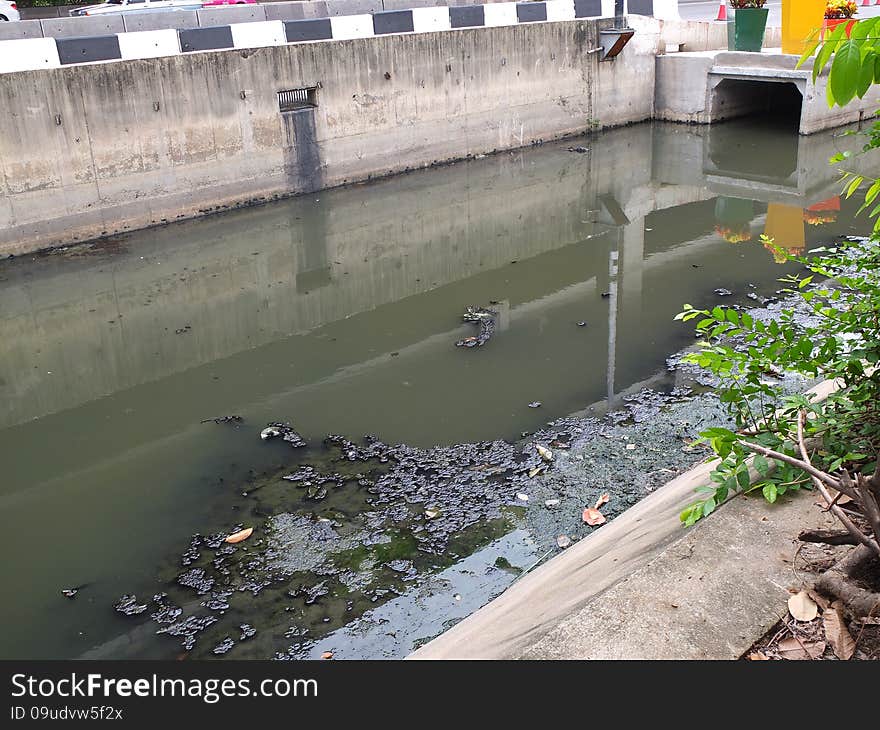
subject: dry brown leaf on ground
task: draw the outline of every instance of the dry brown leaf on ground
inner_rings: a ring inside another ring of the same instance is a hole
[[[600,525],[606,522],[606,518],[598,509],[592,508],[585,508],[582,514],[582,519],[587,525],[594,526]]]
[[[851,659],[855,651],[856,646],[855,642],[847,629],[840,609],[842,605],[838,600],[824,612],[823,620],[826,638],[836,656],[843,661]]]
[[[838,497],[839,492],[833,488],[829,488],[828,491],[832,499],[832,502],[836,500],[836,504],[842,506],[852,502],[852,498],[847,495],[842,494]]]
[[[602,506],[610,501],[610,493],[603,493],[597,500],[593,508],[597,510]]]
[[[326,651],[321,654],[321,659],[332,659],[333,655],[333,653],[329,651]]]
[[[812,590],[808,590],[807,592],[809,596],[823,611],[827,610],[831,603],[830,601],[823,596],[817,592]]]
[[[779,641],[777,645],[777,652],[783,659],[790,660],[806,660],[815,659],[822,656],[826,648],[826,642],[822,641],[814,641],[800,640],[794,637],[789,637]]]
[[[760,651],[756,651],[749,654],[746,658],[751,661],[768,661],[771,659],[767,655]]]
[[[806,622],[814,620],[818,614],[818,606],[808,594],[806,590],[802,590],[788,599],[788,607],[791,614],[796,620]]]
[[[250,537],[253,532],[253,528],[247,528],[230,535],[225,538],[225,543],[235,544],[243,541]]]

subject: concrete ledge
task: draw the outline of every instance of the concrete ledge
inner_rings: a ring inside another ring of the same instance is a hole
[[[0,55],[0,73],[4,73],[35,69],[59,68],[61,64],[55,40],[50,38],[29,38],[4,41]]]
[[[103,36],[125,32],[122,14],[112,14],[112,15],[77,17],[40,20],[44,37],[65,38],[95,36]]]
[[[16,22],[0,22],[0,40],[4,40],[34,38],[39,38],[43,37],[42,26],[40,20],[23,20]]]
[[[681,659],[736,660],[777,622],[779,609],[789,597],[787,587],[801,587],[792,569],[798,534],[803,529],[831,529],[836,520],[815,505],[812,493],[801,493],[769,505],[759,496],[738,496],[649,563],[570,616],[518,656],[523,659]]]
[[[141,12],[124,14],[123,18],[126,32],[171,29],[199,28],[199,19],[195,10],[183,10],[173,12]]]
[[[174,28],[148,31],[130,32],[118,35],[120,52],[123,60],[154,58],[180,53],[178,34]]]
[[[263,5],[251,4],[252,5],[220,6],[196,11],[200,27],[210,27],[236,23],[265,22],[267,18]]]
[[[235,23],[230,26],[233,40],[234,48],[255,48],[286,44],[288,40],[283,22],[279,20],[257,22]]]

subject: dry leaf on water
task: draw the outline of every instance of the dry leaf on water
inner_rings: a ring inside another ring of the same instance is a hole
[[[610,501],[610,493],[603,493],[597,500],[594,506],[594,509],[597,509]]]
[[[824,653],[826,646],[826,642],[822,641],[813,641],[799,640],[794,637],[789,637],[780,641],[777,645],[777,650],[779,654],[783,659],[792,660],[804,660],[815,659],[819,657]]]
[[[253,532],[253,527],[247,528],[232,534],[226,537],[225,540],[226,543],[235,544],[243,541],[250,537]]]
[[[801,590],[800,592],[792,596],[788,600],[788,607],[791,614],[796,620],[805,622],[814,620],[818,614],[818,606],[808,594],[806,590]]]
[[[587,525],[594,526],[600,525],[606,522],[606,518],[598,509],[592,508],[585,508],[582,514],[582,519]]]
[[[855,651],[856,645],[844,622],[839,602],[835,602],[823,613],[823,620],[826,638],[836,656],[843,661],[851,659]]]

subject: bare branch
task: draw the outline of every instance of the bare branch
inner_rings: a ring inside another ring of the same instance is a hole
[[[797,435],[798,445],[805,463],[816,487],[829,506],[830,511],[834,514],[852,536],[859,542],[880,557],[880,544],[863,533],[834,501],[820,477],[831,479],[828,475],[815,469],[811,464],[804,440],[804,428],[805,412],[801,409],[798,414],[797,425]],[[839,480],[831,480],[838,482],[838,490],[843,491]],[[819,472],[817,477],[813,472]]]

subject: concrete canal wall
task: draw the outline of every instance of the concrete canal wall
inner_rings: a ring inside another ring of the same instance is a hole
[[[653,109],[655,55],[661,41],[659,20],[635,16],[629,19],[638,32],[616,61],[598,63],[599,29],[612,23],[604,19],[537,23],[272,46],[0,74],[0,164],[3,168],[0,207],[0,254],[14,254],[202,214],[209,211],[352,182],[455,159],[651,118]],[[300,89],[308,98],[304,110],[283,113],[281,91]]]

